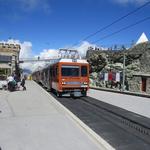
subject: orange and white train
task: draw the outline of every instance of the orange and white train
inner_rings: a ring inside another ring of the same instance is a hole
[[[51,91],[55,91],[59,97],[64,95],[77,96],[85,96],[87,95],[87,91],[89,88],[89,64],[86,60],[78,59],[61,59],[56,63],[52,64],[41,70],[34,72],[32,75],[33,80],[40,83],[49,90]]]

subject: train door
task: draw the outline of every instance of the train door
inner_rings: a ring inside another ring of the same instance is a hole
[[[52,82],[53,74],[52,67],[50,67],[49,72],[49,86],[50,92],[52,89]]]
[[[57,88],[58,90],[59,79],[58,68],[57,64],[55,70],[56,78]]]
[[[58,85],[59,87],[59,82],[58,69],[58,65],[55,65],[53,69],[54,69],[54,84],[55,82],[54,86],[56,91],[60,90],[59,89]]]
[[[48,85],[49,78],[49,74],[48,67],[45,72],[46,72],[46,87],[49,88],[49,83]]]
[[[49,83],[50,79],[50,68],[48,68],[47,71],[47,86],[49,90],[50,88],[50,83],[49,85],[50,81]]]

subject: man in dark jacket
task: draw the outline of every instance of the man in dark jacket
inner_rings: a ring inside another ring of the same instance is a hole
[[[26,78],[26,76],[24,76],[21,82],[21,86],[23,87],[23,90],[26,90],[25,82]]]

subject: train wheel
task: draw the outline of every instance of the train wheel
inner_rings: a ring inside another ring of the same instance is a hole
[[[87,95],[87,91],[83,91],[82,94],[85,98]]]
[[[49,88],[49,92],[52,92],[52,88]]]
[[[56,95],[57,93],[57,97],[62,97],[62,93],[57,91]]]

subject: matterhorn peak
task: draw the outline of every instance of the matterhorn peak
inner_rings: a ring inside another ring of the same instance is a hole
[[[136,45],[141,43],[148,42],[148,39],[145,33],[143,32],[142,34],[136,43]]]

